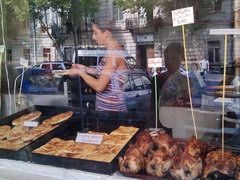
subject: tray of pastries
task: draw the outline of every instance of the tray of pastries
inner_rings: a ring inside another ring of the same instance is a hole
[[[37,148],[32,151],[32,162],[40,164],[51,165],[66,168],[77,169],[99,173],[106,174],[112,174],[116,171],[117,167],[117,159],[118,155],[122,152],[126,145],[135,135],[138,132],[139,128],[130,126],[121,125],[117,127],[108,126],[107,130],[102,129],[96,130],[92,130],[90,129],[82,133],[82,127],[76,128],[78,126],[73,123],[72,127],[70,126],[66,131],[66,133],[55,137],[43,145]],[[102,135],[102,140],[100,144],[96,144],[87,142],[78,142],[76,138],[76,134],[80,132],[81,133],[95,135]]]
[[[32,107],[19,112],[10,116],[6,118],[1,122],[0,129],[0,157],[5,158],[25,160],[28,161],[30,156],[31,150],[33,148],[43,141],[43,139],[57,132],[58,127],[64,126],[65,122],[69,119],[73,117],[73,112],[69,110],[63,110],[53,112],[49,111],[46,111],[47,107],[39,107],[35,106],[37,107]]]
[[[119,171],[125,176],[142,179],[177,179],[181,180],[192,179],[240,179],[240,156],[229,151],[220,149],[209,145],[205,142],[197,139],[193,136],[187,139],[177,139],[173,138],[165,132],[163,131],[152,133],[147,130],[145,130],[138,135],[135,143],[129,145],[128,149],[124,152],[123,156],[119,156]]]

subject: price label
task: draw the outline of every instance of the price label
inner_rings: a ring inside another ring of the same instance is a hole
[[[5,46],[4,45],[0,45],[0,53],[3,53],[4,51]]]
[[[240,34],[240,29],[210,29],[210,34],[213,35],[235,35]]]
[[[24,121],[24,126],[31,127],[37,127],[39,123],[38,122],[34,122],[26,121],[25,123]]]
[[[103,135],[95,134],[81,133],[77,133],[77,136],[75,141],[78,142],[92,144],[101,144],[103,137]]]
[[[194,20],[193,7],[187,7],[189,8],[185,8],[174,10],[172,12],[172,18],[174,28],[176,26],[188,24],[194,23]]]
[[[28,60],[24,59],[25,58],[20,58],[20,64],[25,67],[28,67]]]
[[[148,66],[149,68],[158,67],[163,67],[162,58],[148,58]]]

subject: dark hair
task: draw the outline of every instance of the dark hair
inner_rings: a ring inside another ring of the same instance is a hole
[[[99,18],[97,19],[93,19],[91,22],[91,24],[96,24],[101,31],[110,30],[111,32],[112,29],[111,24],[106,20],[100,20]]]
[[[184,49],[182,45],[182,44],[174,42],[174,43],[169,44],[165,50],[164,53],[165,60],[165,64],[167,68],[175,71],[175,70],[179,69],[179,68],[181,64],[181,62],[184,58]]]

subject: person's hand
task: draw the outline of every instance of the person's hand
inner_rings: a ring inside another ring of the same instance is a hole
[[[80,74],[85,73],[85,66],[80,64],[73,64],[71,68],[72,69],[66,70],[66,71],[68,75],[72,77],[73,76],[82,75]]]

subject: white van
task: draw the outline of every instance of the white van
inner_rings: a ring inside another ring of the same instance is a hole
[[[73,54],[72,63],[77,63],[83,64],[90,67],[96,67],[101,60],[106,54],[109,51],[107,50],[78,50],[78,58],[76,61],[76,56],[74,52]],[[115,51],[122,57],[124,57],[125,61],[131,66],[137,66],[135,58],[132,56],[126,51]]]

